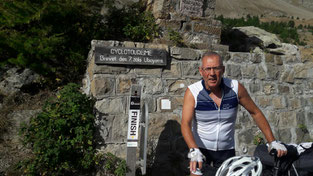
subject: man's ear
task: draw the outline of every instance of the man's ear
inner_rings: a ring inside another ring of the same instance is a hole
[[[226,73],[225,72],[225,66],[223,64],[222,69],[222,74]]]
[[[200,67],[198,67],[199,72],[201,76],[203,76],[202,73],[202,68]]]

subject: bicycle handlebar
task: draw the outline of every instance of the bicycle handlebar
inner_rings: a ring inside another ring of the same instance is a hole
[[[276,149],[273,149],[268,153],[272,156],[274,156],[274,165],[273,172],[273,176],[277,176],[279,175],[280,161],[277,156],[277,152],[278,153]]]

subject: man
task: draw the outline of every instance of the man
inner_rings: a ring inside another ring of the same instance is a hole
[[[278,151],[277,156],[279,157],[286,155],[287,151],[285,147],[277,141],[276,142],[268,122],[259,108],[255,104],[242,84],[235,80],[228,79],[223,77],[225,70],[221,56],[214,52],[208,52],[203,55],[199,69],[200,74],[203,79],[189,86],[186,91],[184,97],[184,102],[183,106],[181,128],[182,134],[190,150],[188,156],[190,159],[190,170],[193,175],[197,174],[201,175],[201,171],[203,160],[205,155],[207,164],[213,163],[213,166],[217,168],[227,159],[235,155],[234,142],[234,129],[237,113],[238,104],[242,105],[251,115],[258,126],[263,133],[269,145],[269,150],[273,148]]]

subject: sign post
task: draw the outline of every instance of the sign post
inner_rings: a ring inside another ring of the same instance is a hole
[[[140,143],[140,149],[139,162],[141,170],[141,174],[144,175],[146,174],[146,170],[147,156],[147,146],[148,134],[149,116],[149,111],[147,102],[144,103],[144,108],[143,115],[144,113],[144,118],[141,119],[141,124],[140,122],[141,129],[141,133],[140,138],[141,136]]]
[[[141,90],[141,86],[139,85],[132,85],[131,90],[130,104],[129,113],[128,123],[127,144],[127,154],[126,163],[129,170],[127,171],[126,176],[135,176],[136,166],[137,157],[136,156],[136,151],[138,144],[138,135],[139,129],[138,131],[139,126],[140,116],[140,106]]]

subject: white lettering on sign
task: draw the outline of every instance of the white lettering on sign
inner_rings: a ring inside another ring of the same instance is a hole
[[[114,62],[117,61],[116,55],[115,57],[106,57],[102,55],[100,55],[100,61],[110,61]]]
[[[124,49],[118,48],[113,48],[111,49],[110,50],[110,54],[115,55],[133,55],[137,56],[135,55],[142,56],[152,56],[151,50],[134,49],[130,49],[128,48]]]
[[[129,110],[128,128],[128,132],[127,139],[130,140],[137,140],[138,138],[139,118],[140,120],[140,110],[131,110],[133,109]]]

